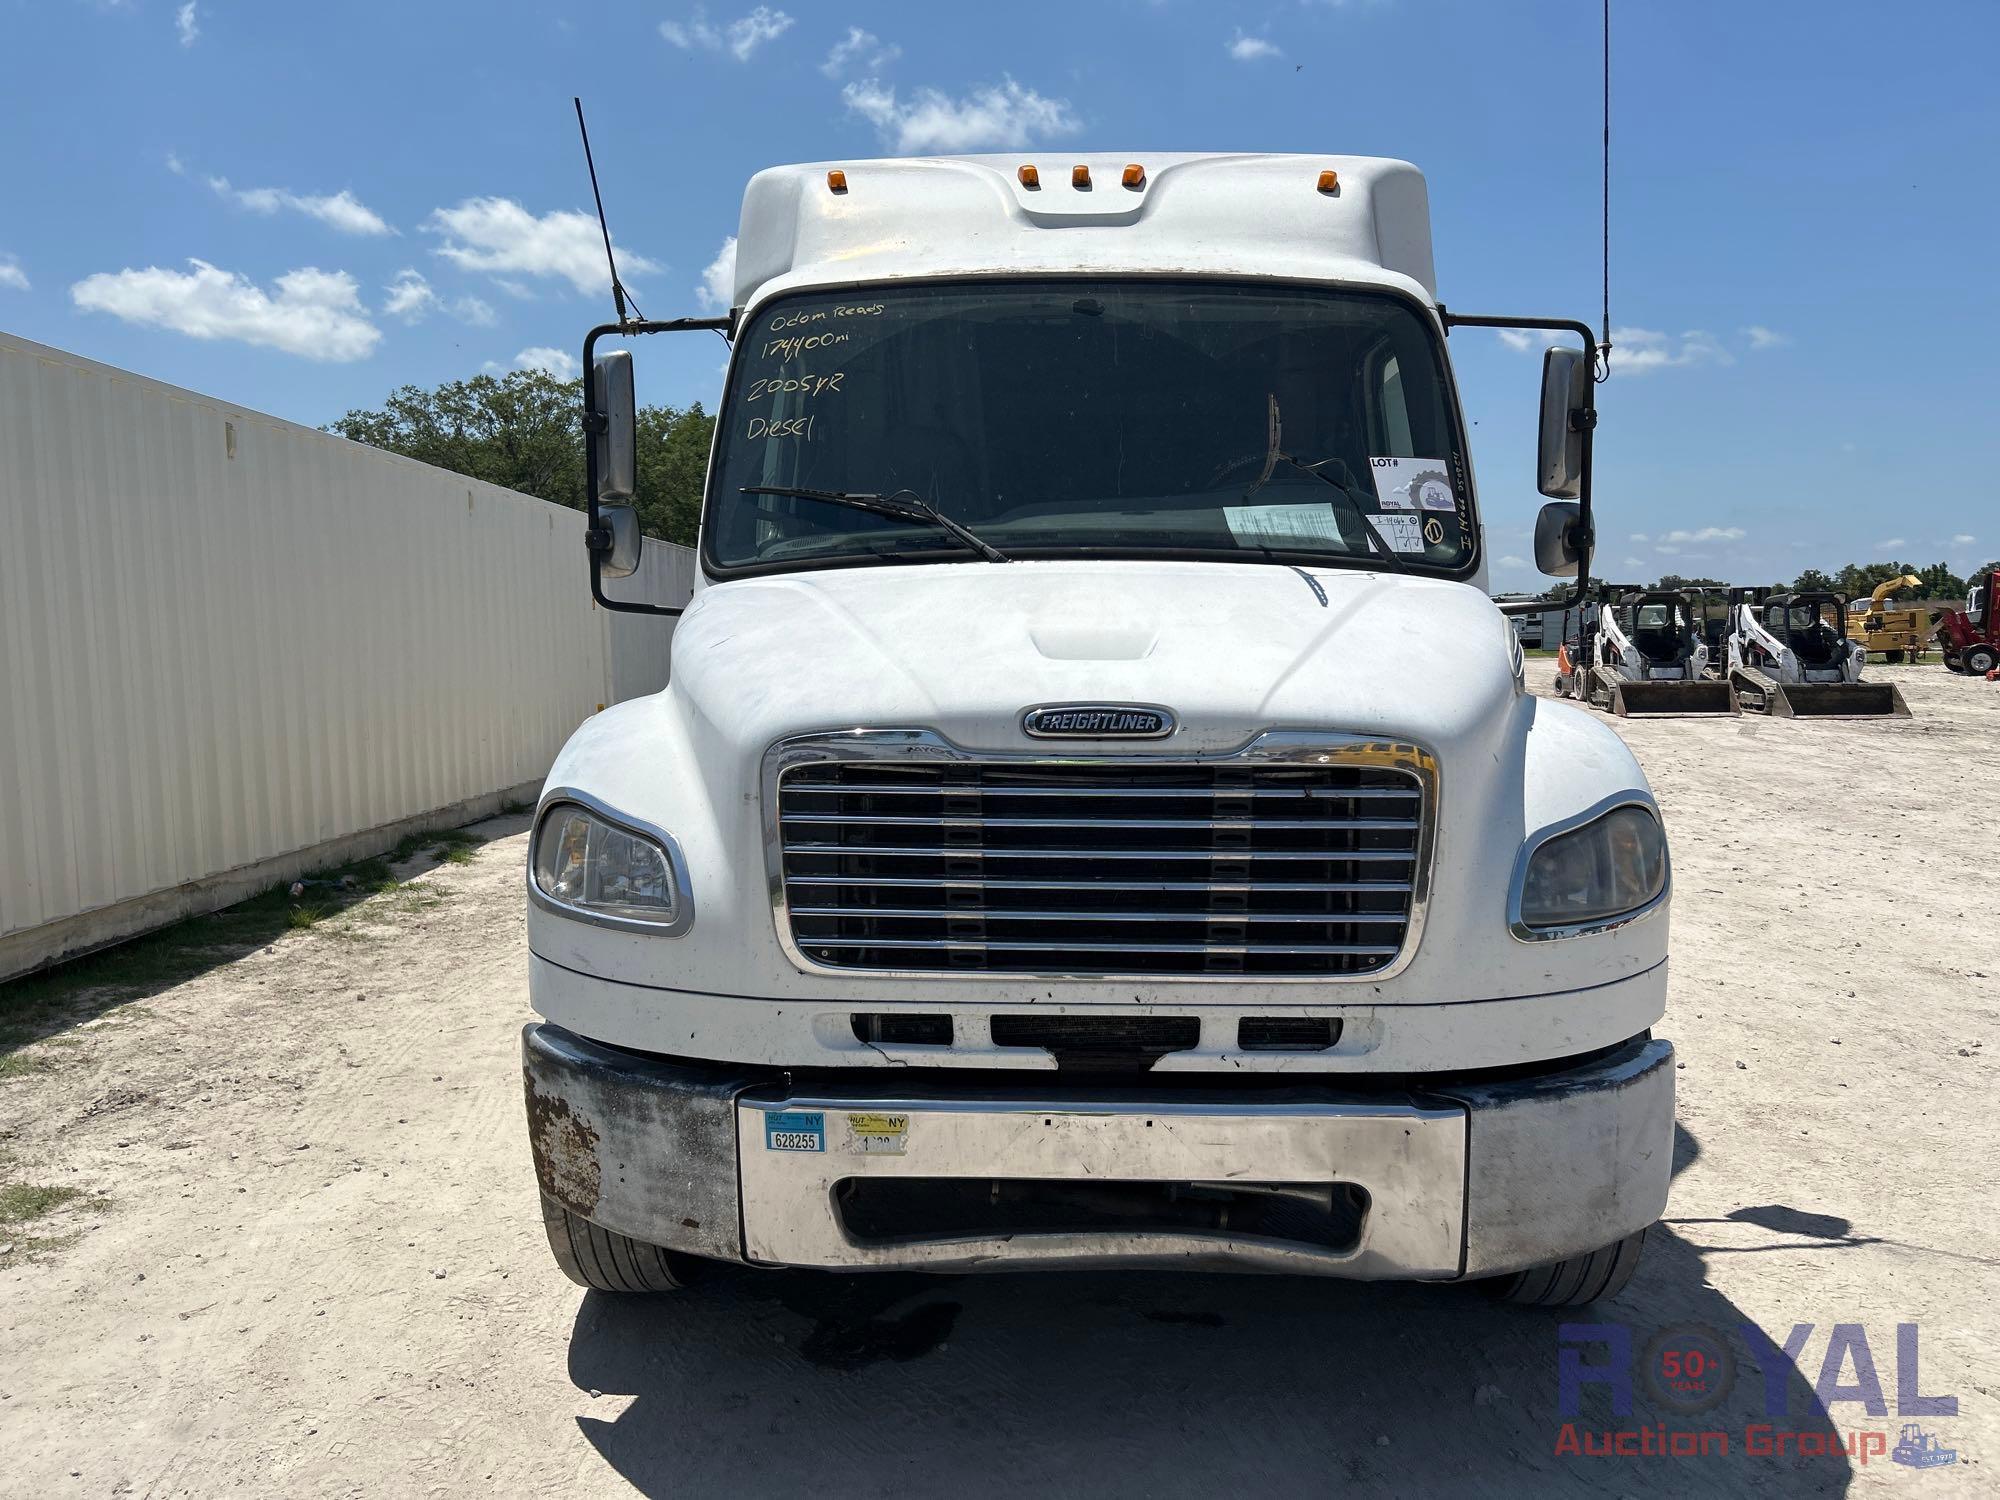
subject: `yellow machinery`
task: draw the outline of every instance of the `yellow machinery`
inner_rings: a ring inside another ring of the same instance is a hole
[[[1886,580],[1875,588],[1868,602],[1854,601],[1849,605],[1848,634],[1870,654],[1881,654],[1890,663],[1920,660],[1932,641],[1934,626],[1933,612],[1923,609],[1897,609],[1887,607],[1890,596],[1899,590],[1923,587],[1921,578],[1907,574]]]

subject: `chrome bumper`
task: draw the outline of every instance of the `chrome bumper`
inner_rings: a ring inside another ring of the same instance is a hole
[[[1358,1278],[1448,1279],[1495,1274],[1598,1248],[1654,1221],[1664,1207],[1672,1157],[1673,1050],[1667,1041],[1637,1040],[1586,1063],[1547,1072],[1391,1091],[1330,1087],[1213,1090],[1146,1075],[1130,1084],[1084,1086],[1047,1080],[1019,1089],[973,1089],[948,1081],[922,1089],[789,1089],[741,1071],[668,1062],[602,1048],[543,1023],[523,1032],[531,1140],[542,1191],[609,1230],[692,1253],[767,1265],[951,1271],[1118,1265],[1302,1272]],[[1328,1201],[1332,1228],[1294,1236],[1253,1212],[1259,1193]],[[1098,1221],[1027,1206],[1022,1223],[1007,1223],[1005,1205],[1029,1189],[1107,1208]],[[899,1204],[892,1228],[870,1227],[861,1202]],[[947,1206],[931,1230],[922,1222],[928,1193]],[[1171,1206],[1173,1223],[1137,1204]]]

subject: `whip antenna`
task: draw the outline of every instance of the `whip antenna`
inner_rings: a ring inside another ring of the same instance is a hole
[[[573,97],[574,104],[611,278],[611,287],[619,323],[630,322],[627,311],[629,295],[619,278],[591,150],[580,97]],[[634,300],[632,310],[642,318]]]
[[[1598,339],[1598,380],[1609,380],[1612,373],[1612,0],[1604,0],[1604,338]]]

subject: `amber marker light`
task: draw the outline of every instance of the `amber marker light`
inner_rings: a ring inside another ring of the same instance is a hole
[[[847,180],[844,170],[834,169],[827,172],[827,184],[830,191],[836,194],[846,193],[848,187]]]
[[[1017,175],[1020,183],[1025,189],[1039,189],[1040,185],[1038,169],[1034,164],[1023,164],[1018,169]]]
[[[1131,163],[1124,167],[1121,180],[1123,186],[1129,189],[1138,189],[1144,186],[1146,178],[1145,170],[1141,164]]]
[[[1337,192],[1339,187],[1339,179],[1336,171],[1328,169],[1320,172],[1318,179],[1318,191],[1323,194],[1332,194]]]
[[[1082,189],[1089,189],[1091,185],[1090,171],[1087,165],[1079,164],[1073,167],[1071,180],[1073,188]]]

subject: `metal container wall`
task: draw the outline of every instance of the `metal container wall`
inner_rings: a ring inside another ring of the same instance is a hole
[[[40,961],[8,937],[492,795],[539,779],[570,732],[600,705],[664,685],[671,620],[598,611],[588,593],[581,513],[0,334],[0,977]],[[648,570],[618,586],[623,596],[669,602],[692,581],[687,548],[649,547]],[[106,936],[135,930],[130,920],[106,919]],[[91,945],[70,932],[62,952]]]

